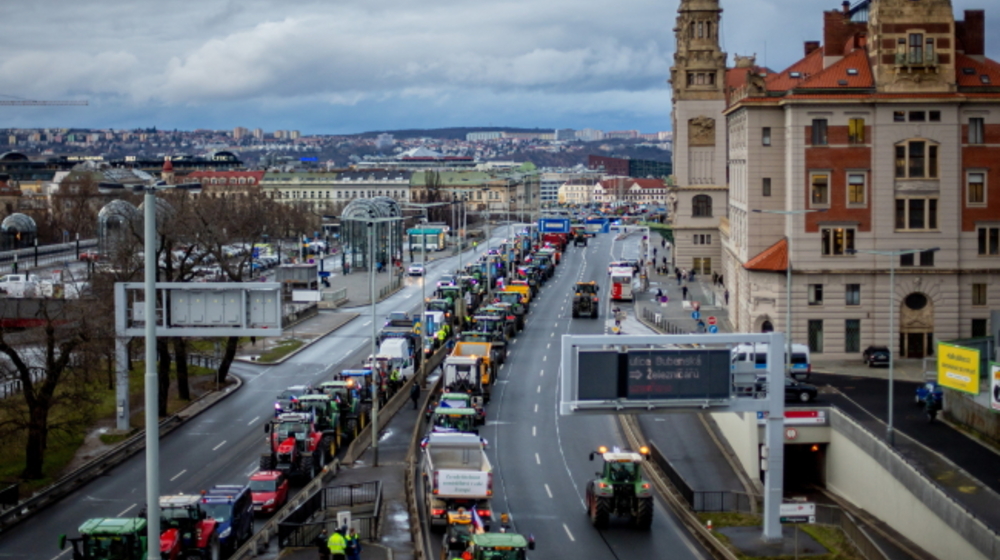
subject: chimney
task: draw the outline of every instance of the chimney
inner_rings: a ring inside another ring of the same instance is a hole
[[[956,34],[964,47],[965,54],[971,56],[981,56],[985,55],[985,12],[982,10],[965,10],[963,24],[960,28],[961,32]],[[960,26],[956,26],[956,32]]]
[[[820,41],[806,41],[804,44],[804,52],[805,56],[807,56],[820,48]]]
[[[850,3],[848,0],[844,0],[842,3],[843,12],[845,17],[849,17],[850,7]]]

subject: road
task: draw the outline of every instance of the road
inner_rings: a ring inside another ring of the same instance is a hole
[[[306,348],[283,364],[266,367],[235,363],[233,372],[245,381],[243,388],[168,435],[161,443],[161,494],[194,493],[218,484],[245,484],[249,474],[256,470],[259,456],[265,449],[263,425],[271,416],[274,397],[288,385],[322,382],[334,373],[358,364],[370,353],[371,319],[366,306],[355,310],[363,314],[334,333]],[[60,534],[76,535],[76,530],[84,520],[95,517],[135,516],[145,504],[145,457],[143,453],[135,456],[29,520],[0,535],[0,559],[39,559],[68,558],[70,548],[60,554],[55,541]],[[403,290],[377,305],[376,320],[380,325],[390,312],[404,310],[419,311],[420,293],[419,279],[411,279]],[[428,266],[427,281],[431,287],[441,275],[457,267],[458,257],[450,257],[431,262]]]
[[[494,511],[511,513],[515,531],[537,536],[537,550],[528,556],[550,560],[573,559],[662,558],[693,559],[709,557],[682,527],[658,498],[651,531],[634,530],[621,521],[613,522],[609,530],[599,531],[592,527],[583,507],[586,482],[592,478],[599,465],[588,461],[588,455],[600,445],[621,446],[626,445],[613,416],[580,416],[564,417],[557,415],[560,339],[563,334],[603,334],[609,329],[607,266],[612,257],[633,256],[639,237],[616,243],[612,234],[592,238],[587,248],[569,247],[555,277],[544,286],[533,304],[527,324],[512,345],[512,351],[499,377],[498,391],[489,406],[488,424],[480,431],[491,443],[489,451],[496,470]],[[591,280],[598,281],[604,299],[599,320],[571,318],[572,283]]]

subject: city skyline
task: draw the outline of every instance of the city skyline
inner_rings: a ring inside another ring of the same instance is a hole
[[[669,71],[674,53],[672,26],[678,3],[643,0],[619,6],[610,18],[605,3],[556,1],[540,5],[519,0],[487,5],[466,5],[443,0],[417,5],[389,0],[378,3],[347,2],[334,5],[309,0],[289,5],[265,1],[234,2],[217,0],[163,4],[143,1],[123,5],[95,0],[72,5],[45,1],[7,6],[0,41],[7,55],[0,68],[0,99],[88,99],[88,107],[2,107],[6,127],[53,127],[195,129],[262,128],[266,130],[299,130],[304,134],[350,134],[376,130],[453,127],[525,127],[655,131],[670,129]],[[803,41],[823,39],[819,11],[838,9],[837,2],[783,0],[722,2],[728,23],[721,28],[722,47],[730,56],[756,54],[758,63],[779,71],[801,57]],[[980,0],[954,0],[954,11],[988,7]],[[1000,28],[1000,12],[987,11],[986,29]],[[1000,59],[1000,43],[987,39],[987,56]]]

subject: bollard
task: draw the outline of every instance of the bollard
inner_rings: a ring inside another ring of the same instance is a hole
[[[708,531],[712,531],[713,529],[712,521],[710,520],[708,520],[706,526],[706,527]]]

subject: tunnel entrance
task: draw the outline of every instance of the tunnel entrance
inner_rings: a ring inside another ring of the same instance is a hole
[[[784,467],[784,481],[785,493],[794,492],[804,492],[809,490],[811,486],[825,487],[825,463],[827,443],[817,443],[815,444],[793,444],[785,446]]]

